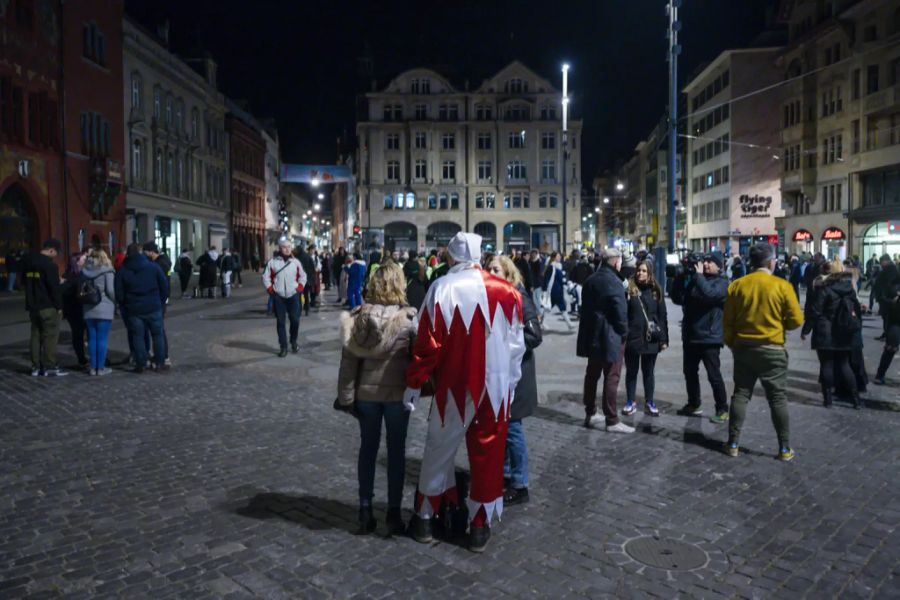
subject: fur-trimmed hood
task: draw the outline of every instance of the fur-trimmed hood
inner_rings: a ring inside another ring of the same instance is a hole
[[[813,287],[820,288],[827,285],[833,285],[844,280],[848,281],[852,281],[853,275],[851,272],[847,271],[840,272],[823,275],[819,275],[813,282]]]
[[[417,309],[408,306],[365,304],[348,313],[342,313],[340,321],[342,346],[357,357],[383,358],[392,353],[399,343],[405,345],[415,336],[417,324]]]

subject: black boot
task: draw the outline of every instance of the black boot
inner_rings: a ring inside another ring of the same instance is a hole
[[[414,515],[410,521],[408,531],[416,542],[423,543],[429,543],[433,541],[433,538],[431,524],[431,519],[423,519],[417,515]]]
[[[387,526],[389,535],[402,536],[406,531],[406,527],[402,518],[401,509],[399,508],[389,508],[387,512],[385,521]]]
[[[894,357],[895,353],[884,350],[880,358],[879,365],[874,380],[877,385],[885,385],[885,377]]]
[[[828,408],[832,408],[833,397],[833,393],[832,389],[827,387],[823,386],[822,391],[824,401],[823,403],[824,407]]]
[[[855,389],[851,389],[851,398],[854,410],[860,410],[862,406],[862,401],[859,392]]]
[[[359,510],[359,525],[357,531],[357,535],[366,535],[374,532],[377,526],[377,522],[373,515],[373,511],[371,506],[361,506]]]
[[[486,525],[482,527],[470,527],[469,540],[469,550],[473,552],[480,553],[484,551],[490,538],[490,527]]]

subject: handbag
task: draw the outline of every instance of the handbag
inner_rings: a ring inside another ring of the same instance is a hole
[[[660,340],[660,334],[661,332],[659,326],[656,322],[651,320],[648,316],[642,295],[639,295],[639,301],[647,326],[645,338],[648,343],[658,343]]]

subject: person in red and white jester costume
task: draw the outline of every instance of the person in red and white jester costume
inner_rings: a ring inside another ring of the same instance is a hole
[[[483,552],[490,536],[490,525],[493,514],[502,515],[503,468],[510,407],[514,391],[521,374],[521,363],[525,348],[523,333],[521,296],[512,285],[484,271],[479,265],[482,236],[460,232],[448,244],[450,271],[431,285],[420,312],[417,340],[406,376],[407,385],[404,400],[411,410],[419,396],[421,388],[430,377],[433,381],[435,394],[428,420],[428,430],[415,503],[415,514],[409,526],[415,540],[423,543],[432,541],[431,520],[443,502],[445,507],[460,507],[453,461],[460,443],[465,437],[470,464],[470,487],[467,507],[470,518],[469,549]]]

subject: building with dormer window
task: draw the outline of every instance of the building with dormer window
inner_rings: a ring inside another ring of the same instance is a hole
[[[436,71],[418,67],[400,74],[381,90],[368,93],[363,98],[364,113],[358,123],[358,189],[361,225],[382,238],[387,249],[430,250],[444,245],[459,230],[473,231],[483,236],[485,249],[560,248],[562,220],[562,178],[567,176],[567,242],[580,242],[580,154],[582,121],[569,118],[567,173],[562,170],[561,91],[516,60],[474,89],[460,89]]]

